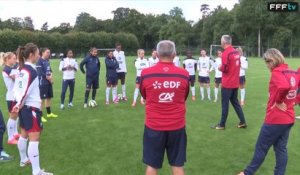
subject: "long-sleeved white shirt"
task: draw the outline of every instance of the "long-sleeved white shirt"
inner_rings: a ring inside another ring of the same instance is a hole
[[[62,71],[63,73],[63,80],[70,80],[75,79],[75,74],[78,69],[78,64],[76,60],[72,58],[68,58],[68,57],[61,60],[59,67],[59,71]],[[69,66],[73,67],[75,69],[70,69]]]
[[[5,66],[2,72],[3,79],[7,90],[6,96],[6,100],[8,101],[12,101],[14,100],[14,96],[13,92],[14,82],[15,82],[13,78],[12,77],[12,76],[16,76],[17,75],[19,71],[16,69],[14,69],[8,66]]]
[[[114,56],[118,62],[119,66],[119,70],[118,68],[117,72],[127,72],[126,61],[126,59],[124,51],[119,51],[115,50],[113,53]]]
[[[240,72],[240,76],[245,76],[246,71],[248,68],[248,61],[246,57],[242,56],[240,57],[241,65]]]
[[[149,63],[147,59],[143,58],[144,59],[138,58],[137,58],[135,62],[136,74],[137,77],[140,77],[141,75],[141,71],[144,69],[149,67]]]

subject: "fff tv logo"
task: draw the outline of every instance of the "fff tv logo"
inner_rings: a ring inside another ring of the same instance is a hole
[[[268,9],[269,11],[278,12],[295,12],[299,10],[299,4],[296,2],[269,2],[268,5]]]

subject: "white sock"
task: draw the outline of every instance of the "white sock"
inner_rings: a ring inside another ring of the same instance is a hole
[[[208,99],[211,99],[211,97],[210,94],[211,96],[210,88],[211,87],[207,87],[207,91]]]
[[[192,96],[195,96],[195,87],[191,87]]]
[[[112,90],[112,94],[113,100],[117,99],[117,87],[113,87]]]
[[[107,87],[106,90],[106,101],[108,102],[109,101],[110,87]]]
[[[37,141],[34,142],[32,141],[29,142],[28,151],[28,156],[31,162],[32,167],[32,171],[34,175],[38,174],[39,173],[41,169],[40,170],[39,154],[39,142]]]
[[[15,135],[19,134],[18,129],[19,118],[19,116],[15,122],[15,128],[14,135]]]
[[[126,97],[126,88],[125,84],[123,85],[122,86],[122,96],[125,97]]]
[[[204,97],[204,88],[202,87],[200,87],[200,92],[202,100]]]
[[[218,88],[215,87],[214,92],[215,96],[215,100],[219,99],[218,98]]]
[[[28,161],[27,152],[26,153],[27,149],[27,143],[28,139],[26,139],[21,136],[20,137],[18,141],[18,146],[17,144],[18,148],[21,161],[22,162],[26,163],[24,162]]]
[[[10,118],[9,117],[7,124],[7,126],[8,140],[14,139],[13,138],[15,132],[16,120],[14,120]]]
[[[134,95],[134,101],[133,101],[135,104],[139,93],[139,89],[137,88],[135,88]]]
[[[245,99],[246,92],[245,91],[245,87],[244,89],[240,89],[241,95],[241,101],[244,101]]]

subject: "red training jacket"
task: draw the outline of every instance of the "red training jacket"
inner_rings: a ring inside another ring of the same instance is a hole
[[[224,51],[222,55],[222,64],[220,68],[220,70],[222,73],[222,87],[227,88],[238,88],[239,86],[239,82],[240,64],[241,66],[240,59],[240,55],[232,46],[228,46]]]
[[[297,102],[295,103],[300,105],[300,81],[299,82],[298,89],[296,101]],[[300,79],[300,66],[298,69],[299,79]]]
[[[280,65],[272,70],[271,75],[271,79],[269,83],[269,100],[267,105],[265,123],[268,124],[290,124],[294,123],[295,118],[295,114],[294,107],[296,101],[297,91],[299,84],[300,79],[299,74],[298,72],[294,71],[288,69],[288,65],[286,64],[280,64]],[[284,102],[287,106],[287,111],[282,111],[273,105],[277,103],[281,103]]]
[[[141,74],[141,79],[140,90],[142,95],[146,100],[146,114],[145,125],[150,128],[154,130],[163,131],[168,131],[177,130],[185,127],[186,106],[185,102],[188,96],[189,90],[189,74],[185,69],[176,67],[172,62],[168,63],[160,62],[158,64],[150,68],[144,69]]]

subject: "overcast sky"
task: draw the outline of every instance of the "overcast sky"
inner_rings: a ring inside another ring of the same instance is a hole
[[[31,16],[34,23],[35,29],[40,29],[43,23],[48,22],[49,27],[51,28],[58,25],[63,22],[68,22],[74,26],[77,15],[82,12],[86,12],[99,19],[108,19],[113,17],[112,11],[119,7],[126,7],[133,8],[144,14],[150,14],[148,13],[157,14],[168,13],[173,7],[177,6],[183,9],[184,16],[188,20],[198,21],[201,16],[200,9],[201,4],[209,4],[211,9],[215,8],[219,5],[228,9],[232,9],[235,3],[238,3],[238,0],[0,0],[0,19],[5,20],[14,17],[19,17],[23,18],[26,16]]]

